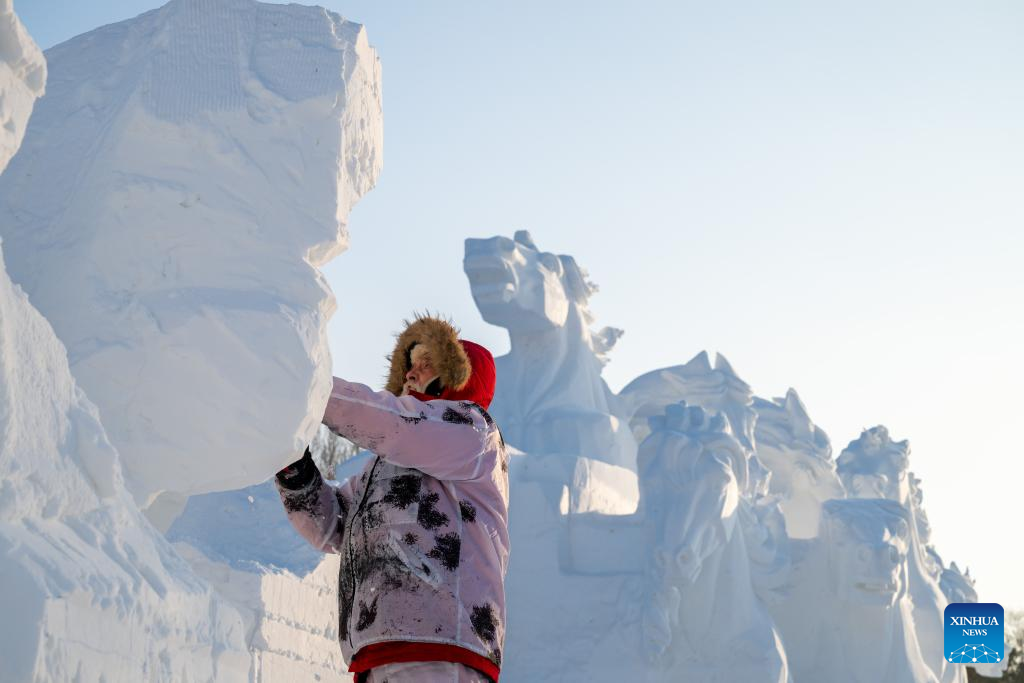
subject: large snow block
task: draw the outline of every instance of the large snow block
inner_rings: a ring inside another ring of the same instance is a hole
[[[143,508],[197,493],[240,488],[261,481],[295,458],[315,433],[330,391],[331,366],[325,328],[336,302],[317,267],[347,247],[346,219],[352,204],[373,186],[381,165],[382,123],[379,61],[362,27],[322,8],[263,4],[247,0],[174,0],[158,10],[84,34],[47,51],[50,73],[47,97],[40,102],[20,152],[0,182],[0,217],[11,274],[65,342],[73,374],[98,407],[111,440],[123,456],[127,485]]]
[[[142,516],[124,485],[118,458],[99,421],[97,410],[72,379],[65,351],[51,327],[7,276],[0,254],[0,587],[0,681],[25,682],[127,680],[248,681],[251,667],[245,620],[236,608],[215,595]]]

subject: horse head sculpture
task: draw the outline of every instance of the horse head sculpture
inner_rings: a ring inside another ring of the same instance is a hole
[[[555,454],[572,457],[580,456],[635,470],[636,442],[618,405],[618,401],[601,377],[601,370],[622,330],[607,327],[597,332],[590,330],[594,318],[588,307],[589,297],[598,290],[572,256],[540,251],[528,232],[520,229],[512,239],[503,236],[466,240],[464,266],[474,299],[485,321],[508,329],[511,345],[510,353],[495,359],[498,381],[491,412],[500,423],[507,442],[534,456]]]

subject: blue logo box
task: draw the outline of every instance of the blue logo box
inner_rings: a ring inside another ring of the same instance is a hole
[[[951,603],[944,610],[944,653],[948,662],[968,664],[975,663],[993,663],[1000,662],[1005,654],[1004,649],[1004,611],[1002,606],[996,603]]]

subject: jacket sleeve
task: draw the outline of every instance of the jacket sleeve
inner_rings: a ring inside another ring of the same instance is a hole
[[[447,400],[422,401],[412,396],[397,397],[386,391],[375,392],[365,385],[336,378],[323,420],[329,428],[362,448],[372,451],[383,459],[397,465],[416,469],[441,480],[464,480],[478,477],[484,471],[483,460],[487,452],[489,428],[481,413]]]
[[[315,548],[323,552],[340,552],[344,527],[353,499],[349,480],[340,484],[324,480],[307,449],[304,457],[277,473],[275,483],[292,526]]]

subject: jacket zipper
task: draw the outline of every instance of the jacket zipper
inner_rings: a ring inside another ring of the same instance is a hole
[[[349,601],[350,609],[348,617],[349,622],[346,627],[350,648],[354,648],[351,624],[351,617],[355,610],[355,606],[354,602],[357,589],[357,577],[354,571],[354,556],[352,546],[352,530],[349,531],[346,547],[348,558],[348,569],[353,572],[351,593]],[[352,518],[353,523],[353,527],[358,518],[361,524],[360,514],[363,509],[372,484],[375,471],[380,461],[380,457],[377,456],[371,469],[364,487],[364,491],[356,510]]]

